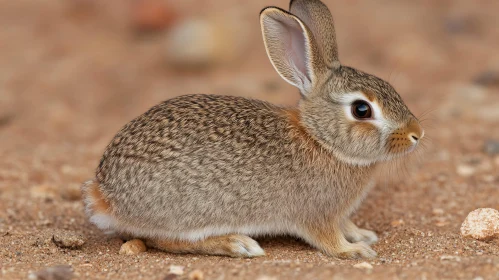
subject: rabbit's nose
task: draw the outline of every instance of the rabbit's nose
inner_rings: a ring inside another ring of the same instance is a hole
[[[408,133],[407,135],[409,139],[412,143],[416,143],[424,137],[424,131],[421,126],[417,120],[414,119],[410,121],[407,128]]]

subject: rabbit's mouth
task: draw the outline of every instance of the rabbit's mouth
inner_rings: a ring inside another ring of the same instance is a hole
[[[424,131],[421,127],[419,123],[416,119],[411,119],[407,125],[396,130],[392,132],[387,141],[387,145],[388,153],[392,155],[401,156],[405,155],[414,151],[417,147],[421,141],[424,136]]]

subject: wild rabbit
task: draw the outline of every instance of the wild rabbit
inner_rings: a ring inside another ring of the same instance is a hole
[[[326,6],[318,0],[296,0],[290,2],[290,12],[274,7],[267,7],[261,12],[260,19],[265,46],[271,62],[282,78],[299,89],[303,97],[296,108],[284,108],[261,101],[239,97],[210,95],[188,95],[174,98],[157,105],[122,128],[107,147],[96,172],[96,177],[82,185],[87,212],[91,222],[101,229],[141,239],[149,246],[170,252],[251,257],[264,255],[264,250],[250,236],[288,234],[299,237],[329,256],[345,258],[375,258],[376,252],[368,245],[378,241],[375,232],[358,228],[348,218],[373,184],[372,174],[379,162],[402,156],[414,150],[424,133],[417,119],[409,110],[392,86],[379,78],[340,64],[332,17]]]

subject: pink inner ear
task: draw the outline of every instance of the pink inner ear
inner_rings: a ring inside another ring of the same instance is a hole
[[[307,67],[307,60],[308,60],[305,47],[306,39],[301,28],[298,23],[294,22],[290,23],[281,21],[280,23],[282,27],[281,31],[283,35],[282,37],[284,41],[284,51],[289,62],[300,74],[298,78],[302,80],[302,83],[304,78],[310,80],[310,78]]]
[[[310,79],[306,65],[307,57],[306,59],[305,41],[305,37],[300,27],[296,28],[294,26],[288,29],[291,37],[290,44],[291,42],[290,55],[290,59],[295,66],[298,70],[300,72],[306,77]]]

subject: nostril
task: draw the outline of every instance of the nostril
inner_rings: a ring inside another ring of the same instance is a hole
[[[408,136],[411,142],[417,143],[420,138],[416,133],[410,133]]]

